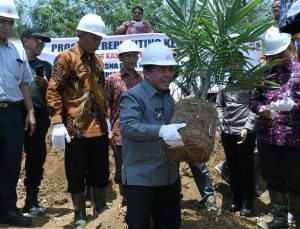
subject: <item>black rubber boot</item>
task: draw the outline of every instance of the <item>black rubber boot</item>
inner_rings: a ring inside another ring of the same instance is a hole
[[[272,210],[273,215],[273,219],[269,222],[262,222],[258,223],[258,226],[262,228],[269,229],[289,228],[288,223],[288,199],[287,194],[269,190],[270,199]]]
[[[106,203],[106,188],[99,188],[91,187],[91,194],[93,205],[94,214],[96,215],[108,209],[108,207]]]
[[[300,194],[297,194],[293,193],[292,195],[291,193],[291,198],[294,212],[295,212],[296,229],[300,229]]]
[[[28,213],[35,216],[40,215],[44,215],[45,213],[45,208],[41,207],[38,202],[38,195],[39,189],[26,189],[26,195],[25,204],[23,208],[23,213]]]
[[[83,193],[73,194],[71,194],[72,199],[74,208],[74,223],[77,228],[85,228],[87,221],[85,205],[85,192],[81,192]]]
[[[26,227],[31,225],[32,223],[32,221],[30,217],[24,216],[21,214],[17,208],[14,208],[0,215],[0,224],[8,224],[14,226],[19,226]]]

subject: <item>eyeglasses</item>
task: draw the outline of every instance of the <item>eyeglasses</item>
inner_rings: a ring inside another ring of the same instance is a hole
[[[135,11],[135,12],[132,13],[135,14],[141,15],[142,13],[139,11]]]
[[[36,38],[29,37],[31,38],[28,39],[34,40],[38,46],[45,46],[45,42],[40,39]]]

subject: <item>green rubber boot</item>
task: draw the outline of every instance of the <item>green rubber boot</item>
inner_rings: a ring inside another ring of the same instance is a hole
[[[282,193],[270,190],[269,191],[269,192],[271,204],[273,215],[273,219],[269,222],[259,222],[258,225],[259,227],[267,229],[275,229],[288,228],[288,217],[287,219],[288,213],[288,199],[287,194]]]
[[[75,194],[71,194],[72,199],[74,208],[74,220],[73,224],[75,225],[77,229],[80,229],[85,228],[85,227],[87,223],[86,211],[85,204],[85,193],[83,192],[81,193]]]
[[[106,187],[104,188],[99,188],[91,187],[91,196],[92,198],[94,215],[97,215],[102,212],[108,209],[110,209],[109,208],[106,203]]]

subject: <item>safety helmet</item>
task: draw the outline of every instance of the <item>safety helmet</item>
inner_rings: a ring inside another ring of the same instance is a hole
[[[18,19],[19,19],[19,17],[17,13],[16,8],[14,1],[15,0],[1,0],[0,3],[0,16],[9,18]]]
[[[83,16],[79,22],[77,28],[78,31],[82,31],[94,34],[101,37],[105,37],[108,36],[104,33],[105,25],[102,19],[99,15],[92,14],[88,14],[84,16]]]
[[[289,45],[291,42],[291,35],[286,33],[280,33],[278,28],[274,27],[272,27],[268,29],[263,36],[262,43],[262,51],[266,56],[275,55],[282,52],[287,49]]]
[[[130,40],[126,40],[122,42],[119,46],[118,52],[119,54],[129,52],[140,52],[140,51],[138,47],[135,42],[134,42]]]
[[[145,48],[143,54],[141,62],[141,65],[152,65],[167,66],[171,66],[178,65],[173,56],[173,54],[171,50],[161,42],[153,42]]]

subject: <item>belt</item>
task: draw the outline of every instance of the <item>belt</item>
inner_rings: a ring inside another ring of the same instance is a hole
[[[0,102],[0,108],[5,108],[13,106],[20,104],[20,102],[13,102],[4,101]]]

